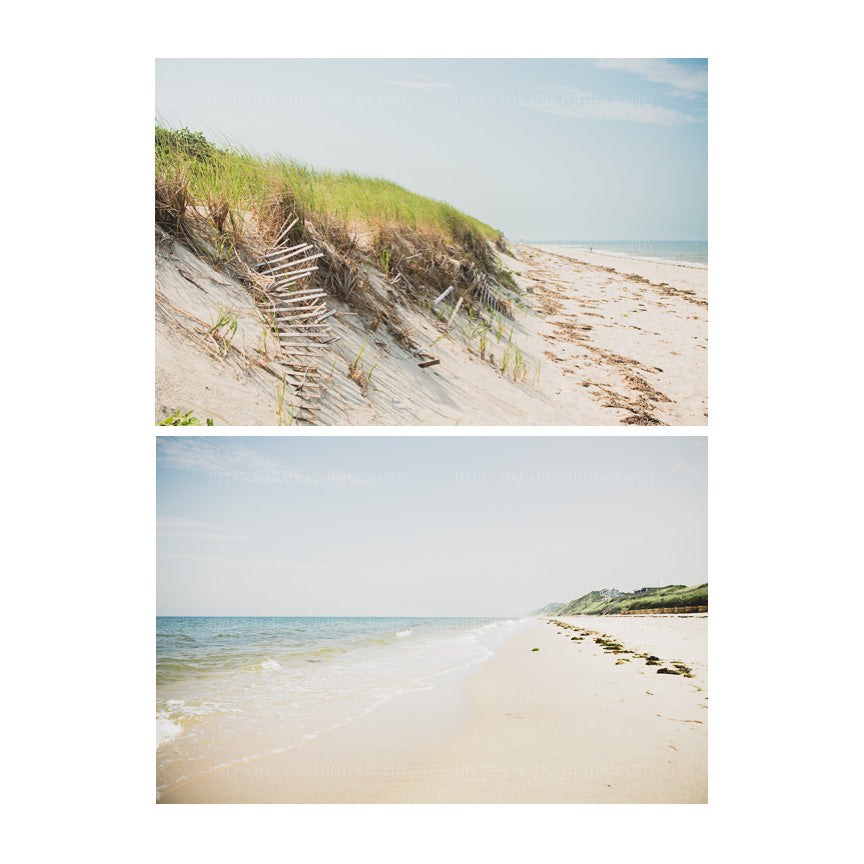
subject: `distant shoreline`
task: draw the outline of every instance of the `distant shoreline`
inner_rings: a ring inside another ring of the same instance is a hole
[[[670,259],[659,257],[645,257],[630,255],[623,253],[614,253],[603,250],[590,250],[584,247],[568,246],[561,245],[553,248],[568,250],[621,260],[628,261],[632,261],[682,267],[708,271],[708,265],[702,263]]]
[[[592,244],[572,243],[561,241],[521,241],[512,245],[568,250],[619,259],[686,267],[690,267],[702,270],[707,270],[709,266],[709,261],[698,261],[682,258],[673,258],[658,254],[637,254],[621,251],[615,251],[601,247],[594,248]],[[650,243],[640,244],[650,246]]]
[[[580,262],[596,267],[603,267],[624,277],[637,277],[657,285],[667,284],[679,289],[691,291],[704,302],[708,300],[708,268],[683,262],[663,261],[612,254],[607,252],[589,251],[581,248],[573,247],[540,245],[532,246],[525,244],[521,248],[527,251],[538,252]]]

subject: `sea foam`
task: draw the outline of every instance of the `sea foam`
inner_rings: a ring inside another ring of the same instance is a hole
[[[156,718],[156,748],[166,743],[181,734],[183,730],[182,725],[176,720],[172,719],[168,712],[164,711],[158,711]]]
[[[301,746],[313,738],[358,719],[401,694],[430,689],[444,676],[486,661],[519,621],[482,619],[376,619],[235,619],[231,621],[204,619],[160,619],[159,662],[176,666],[175,672],[157,686],[157,743],[171,742],[158,750],[158,784],[163,790],[184,779],[229,763]],[[235,639],[222,639],[229,622]],[[190,646],[187,635],[194,636],[194,650]]]

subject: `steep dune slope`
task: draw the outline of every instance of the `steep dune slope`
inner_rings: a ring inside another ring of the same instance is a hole
[[[157,331],[156,422],[179,410],[222,425],[615,425],[623,423],[706,423],[707,345],[705,302],[669,293],[658,285],[559,256],[554,259],[525,246],[517,259],[497,252],[500,263],[515,273],[515,291],[499,287],[501,297],[512,303],[512,319],[491,309],[468,315],[448,298],[437,307],[416,301],[399,283],[358,252],[355,262],[366,287],[362,304],[344,302],[335,293],[327,296],[332,333],[339,340],[320,352],[321,398],[303,400],[284,379],[277,340],[257,293],[177,242],[156,242]],[[216,324],[225,318],[237,324],[232,334]]]

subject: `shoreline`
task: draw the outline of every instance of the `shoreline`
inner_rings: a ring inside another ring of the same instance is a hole
[[[659,656],[693,664],[694,678],[659,674],[637,662],[620,663],[591,641],[573,642],[569,632],[543,618],[502,644],[491,659],[440,682],[431,689],[396,697],[366,716],[285,753],[216,771],[165,792],[162,803],[621,803],[702,802],[707,800],[707,685],[706,616],[597,617],[583,615],[564,622],[615,636],[634,650],[667,649]]]
[[[514,243],[513,246],[528,246],[539,249],[548,250],[563,250],[570,253],[603,256],[625,261],[641,262],[651,264],[659,264],[665,266],[677,266],[707,271],[709,264],[695,261],[678,260],[667,258],[630,255],[626,253],[616,253],[605,250],[596,251],[582,246],[573,246],[545,243]]]
[[[679,290],[692,290],[699,299],[708,301],[708,265],[697,265],[693,263],[646,259],[596,251],[592,252],[580,248],[539,245],[521,247],[528,249],[534,249],[546,254],[556,255],[596,267],[605,267],[622,277],[634,276],[645,279],[657,286],[667,284]]]

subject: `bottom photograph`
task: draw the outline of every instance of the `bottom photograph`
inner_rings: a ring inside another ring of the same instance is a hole
[[[156,615],[156,802],[162,803],[708,803],[707,439],[703,436],[495,436],[196,436],[176,433],[157,438]]]

